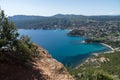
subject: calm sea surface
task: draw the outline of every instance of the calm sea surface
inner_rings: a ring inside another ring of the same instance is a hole
[[[90,53],[104,51],[110,50],[108,48],[100,44],[96,43],[90,43],[86,44],[81,42],[84,40],[84,37],[75,37],[67,36],[68,30],[26,30],[20,29],[19,32],[22,36],[22,34],[27,35],[31,37],[32,42],[34,42],[38,44],[47,50],[48,50],[49,53],[56,59],[64,64],[71,65],[75,65],[79,63],[86,58],[92,54]]]

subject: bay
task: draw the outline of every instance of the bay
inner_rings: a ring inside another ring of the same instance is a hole
[[[77,37],[67,36],[67,32],[68,34],[69,30],[28,30],[20,29],[17,31],[21,34],[19,35],[26,35],[30,37],[31,37],[31,41],[38,44],[44,48],[56,59],[66,65],[76,65],[81,62],[92,54],[92,53],[97,52],[105,51],[109,50],[109,48],[98,43],[82,43],[82,42],[84,39],[84,37]]]

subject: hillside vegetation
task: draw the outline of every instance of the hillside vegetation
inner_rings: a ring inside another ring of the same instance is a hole
[[[34,61],[37,57],[38,59],[38,55],[36,53],[36,49],[33,43],[31,43],[30,38],[29,39],[26,35],[25,37],[24,35],[19,38],[18,39],[19,35],[19,32],[18,34],[17,30],[12,22],[9,22],[6,16],[5,16],[3,11],[1,9],[0,12],[0,62],[5,62],[14,63],[25,64],[29,62]]]
[[[104,54],[94,55],[92,56],[87,59],[81,64],[76,67],[77,68],[71,69],[73,68],[68,68],[69,72],[73,75],[76,80],[120,80],[120,52],[116,52],[112,53]]]

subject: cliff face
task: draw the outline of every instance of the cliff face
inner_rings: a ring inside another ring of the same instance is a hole
[[[64,64],[62,64],[51,57],[51,55],[49,55],[47,51],[40,47],[37,47],[37,51],[40,55],[40,59],[33,63],[32,62],[32,67],[28,67],[15,64],[0,63],[0,80],[74,80],[70,74],[68,73],[66,69],[63,65]]]

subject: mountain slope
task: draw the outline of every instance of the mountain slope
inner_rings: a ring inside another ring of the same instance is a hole
[[[32,63],[27,66],[22,66],[18,64],[10,64],[9,62],[9,64],[5,62],[1,62],[0,65],[0,80],[74,80],[71,75],[67,72],[66,68],[59,62],[51,57],[51,55],[49,55],[47,51],[42,48],[38,46],[37,49],[37,51],[40,55],[40,59],[35,62]]]
[[[120,51],[115,51],[117,52],[109,53],[95,54],[87,59],[81,64],[77,66],[77,67],[72,70],[72,68],[70,71],[73,76],[74,74],[74,78],[77,80],[81,79],[82,80],[91,80],[89,79],[94,80],[120,80]],[[102,79],[97,79],[100,78]]]

